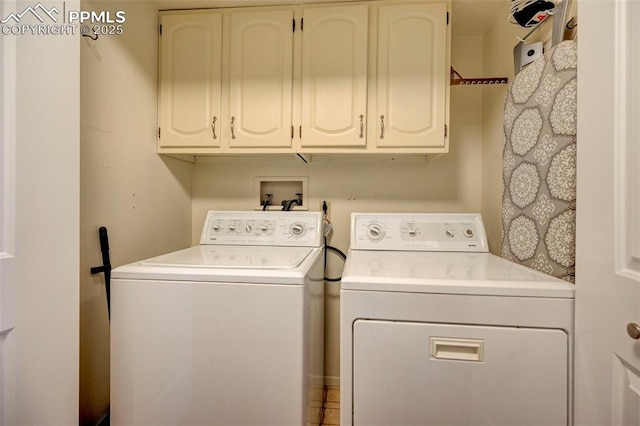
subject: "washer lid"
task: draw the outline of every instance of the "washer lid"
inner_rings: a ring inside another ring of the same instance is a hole
[[[488,253],[417,252],[407,251],[372,251],[350,250],[344,270],[341,285],[342,290],[359,290],[374,291],[503,296],[529,297],[574,298],[574,285]]]
[[[303,284],[306,275],[322,252],[321,248],[298,247],[236,246],[218,246],[200,245],[116,268],[111,275],[115,279],[139,279],[185,281],[201,281],[288,284]]]
[[[290,269],[298,267],[307,256],[311,253],[312,249],[307,247],[282,247],[252,246],[213,246],[202,245],[141,261],[141,265],[218,268],[271,269]]]

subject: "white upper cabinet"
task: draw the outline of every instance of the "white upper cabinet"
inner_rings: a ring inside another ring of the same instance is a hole
[[[293,9],[288,8],[283,10],[265,11],[240,11],[230,13],[229,72],[229,103],[228,126],[230,133],[229,148],[281,148],[291,147],[293,64]]]
[[[361,147],[366,145],[367,83],[368,6],[363,5],[353,6],[313,7],[303,8],[302,55],[302,97],[301,128],[298,135],[302,147]]]
[[[447,28],[447,3],[438,3],[395,5],[381,5],[378,10],[376,113],[377,127],[375,144],[377,148],[384,148],[392,152],[394,148],[440,148],[444,151],[447,147],[445,132],[449,86]]]
[[[158,153],[204,155],[231,153],[342,153],[427,154],[448,152],[449,65],[450,31],[448,20],[451,0],[421,1],[382,0],[354,3],[313,4],[163,12],[161,18],[159,85],[159,126]]]
[[[220,13],[212,12],[192,12],[187,14],[169,14],[161,16],[162,33],[160,45],[159,92],[159,152],[196,152],[203,148],[220,147],[219,129],[221,114],[221,60],[222,38],[222,18]]]

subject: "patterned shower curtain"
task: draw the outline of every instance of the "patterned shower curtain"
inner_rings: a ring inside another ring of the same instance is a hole
[[[576,182],[577,76],[576,41],[566,41],[558,44],[518,73],[508,90],[504,109],[503,202],[503,238],[502,257],[574,283],[575,264]]]

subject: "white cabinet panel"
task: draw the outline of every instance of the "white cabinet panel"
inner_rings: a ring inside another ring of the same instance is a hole
[[[222,37],[222,18],[220,13],[202,12],[193,12],[186,14],[170,14],[161,16],[162,31],[160,52],[159,147],[160,152],[165,148],[203,148],[220,146],[219,124],[221,111],[221,59]]]
[[[367,77],[368,6],[362,5],[312,8],[305,9],[303,15],[304,20],[302,66],[302,123],[301,146],[366,146]]]
[[[386,148],[419,147],[445,147],[446,94],[448,89],[447,50],[447,3],[441,3],[380,6],[378,24],[377,97],[377,135],[376,146]]]
[[[225,124],[229,126],[231,139],[228,145],[232,148],[244,148],[291,147],[292,107],[293,51],[293,9],[271,11],[250,11],[232,12],[231,17],[230,44],[230,89],[229,122]]]

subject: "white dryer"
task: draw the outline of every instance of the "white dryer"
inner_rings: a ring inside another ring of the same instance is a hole
[[[490,254],[481,218],[478,214],[353,214],[351,221],[351,244],[341,283],[341,425],[569,425],[572,421],[572,383],[574,292],[573,285]]]
[[[232,212],[210,211],[207,217],[198,246],[113,269],[111,295],[111,425],[301,425],[320,423],[323,381],[323,348],[324,264],[321,214],[317,212]]]

